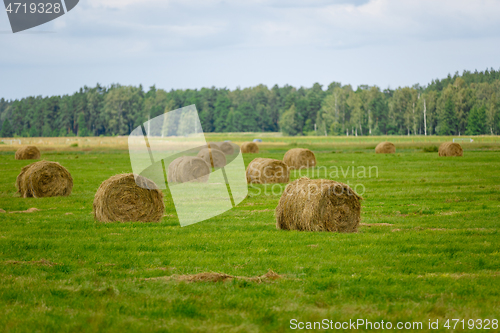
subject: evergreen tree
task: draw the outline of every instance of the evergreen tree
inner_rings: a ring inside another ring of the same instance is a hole
[[[47,123],[43,125],[42,130],[42,137],[50,137],[52,135],[52,131],[49,124],[47,124]]]
[[[284,113],[283,114],[279,122],[279,125],[281,130],[283,134],[291,136],[297,135],[300,131],[297,125],[296,119],[297,115],[295,104],[291,104],[293,105]]]
[[[215,119],[214,124],[214,128],[215,132],[226,132],[228,128],[228,117],[230,110],[231,102],[226,93],[219,93],[216,100],[214,108],[214,117]]]
[[[88,132],[86,127],[85,118],[83,113],[80,113],[79,117],[78,118],[78,136],[83,137],[88,136]]]
[[[480,107],[474,106],[469,114],[467,125],[466,135],[481,135],[487,133],[486,122],[486,108],[484,105]]]
[[[456,128],[457,118],[455,113],[455,109],[453,101],[449,96],[445,103],[444,109],[442,111],[439,118],[438,129],[438,135],[452,135],[456,134]]]
[[[255,111],[250,103],[244,101],[237,109],[234,114],[233,120],[233,124],[237,131],[244,132],[253,132],[258,131],[257,123],[256,118]]]
[[[3,122],[2,126],[1,133],[0,137],[13,137],[14,132],[13,131],[12,127],[8,119],[7,119]]]

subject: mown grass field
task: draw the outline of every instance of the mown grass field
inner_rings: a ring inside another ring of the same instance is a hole
[[[35,213],[0,213],[0,332],[290,332],[290,320],[307,321],[363,319],[395,322],[420,321],[427,330],[429,319],[441,321],[439,331],[450,332],[442,326],[446,319],[500,319],[500,140],[490,136],[466,145],[463,158],[441,158],[435,153],[425,153],[421,149],[447,139],[395,138],[399,153],[392,155],[373,154],[374,145],[385,138],[344,139],[286,138],[275,137],[263,143],[259,154],[243,156],[247,165],[254,157],[282,158],[288,148],[307,147],[315,151],[319,167],[327,167],[328,175],[309,172],[309,178],[330,177],[334,166],[341,170],[356,167],[354,177],[351,170],[335,179],[356,186],[364,198],[362,205],[362,225],[355,234],[314,233],[276,230],[274,212],[280,196],[279,187],[255,186],[249,190],[249,196],[236,208],[218,217],[183,228],[179,226],[171,199],[166,195],[166,213],[161,223],[97,223],[91,214],[94,195],[101,182],[113,175],[132,171],[126,150],[108,148],[59,147],[53,150],[42,149],[42,159],[60,162],[74,177],[73,195],[62,198],[24,199],[17,196],[14,185],[17,173],[31,161],[16,161],[12,149],[5,145],[0,153],[0,208],[8,212],[39,208]],[[240,279],[223,282],[180,282],[174,276],[207,272],[216,272],[245,277],[261,276],[272,269],[281,279],[262,282]],[[372,176],[359,174],[360,168],[372,166]],[[232,138],[214,135],[209,140]],[[233,141],[243,141],[246,137],[240,136]],[[301,176],[295,171],[292,180]]]

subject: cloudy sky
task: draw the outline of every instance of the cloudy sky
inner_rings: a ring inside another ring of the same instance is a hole
[[[500,69],[500,4],[499,0],[308,0],[81,0],[77,7],[65,15],[42,26],[12,35],[6,12],[0,13],[0,96],[8,99],[36,95],[70,94],[85,85],[93,86],[98,82],[104,85],[114,83],[149,86],[154,85],[167,90],[216,86],[232,88],[253,86],[258,84],[308,86],[318,82],[326,86],[333,81],[355,85],[366,84],[392,88],[419,83],[423,85],[457,71],[493,68]]]

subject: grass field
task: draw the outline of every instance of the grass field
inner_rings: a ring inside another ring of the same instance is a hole
[[[39,208],[35,213],[0,213],[0,332],[290,332],[290,321],[311,322],[327,319],[334,322],[361,319],[380,322],[423,322],[423,330],[428,330],[428,322],[439,320],[439,332],[452,332],[443,326],[447,319],[465,319],[465,329],[469,319],[500,319],[500,139],[493,137],[475,138],[474,143],[464,144],[464,158],[439,158],[436,152],[426,153],[421,150],[451,138],[391,138],[399,150],[395,155],[377,155],[373,153],[374,144],[386,138],[285,138],[275,136],[264,139],[260,154],[243,156],[247,165],[254,157],[282,158],[288,148],[307,147],[315,151],[319,167],[326,167],[329,174],[308,173],[311,178],[330,178],[334,166],[343,171],[356,167],[334,179],[351,184],[363,195],[361,228],[354,234],[315,233],[275,230],[274,210],[280,197],[279,188],[259,185],[250,188],[248,197],[236,208],[215,218],[184,228],[179,226],[171,198],[166,194],[166,213],[161,223],[96,223],[91,213],[94,194],[101,182],[113,175],[132,171],[123,141],[100,146],[81,140],[77,148],[64,141],[42,146],[42,159],[60,162],[74,177],[73,195],[62,198],[24,199],[17,196],[14,184],[20,169],[31,162],[14,160],[15,145],[0,145],[0,208],[8,212]],[[280,279],[259,281],[239,278],[224,282],[182,282],[177,276],[207,272],[217,272],[242,277],[262,276],[270,269],[280,275]],[[247,136],[211,135],[208,140],[230,139],[236,142],[246,141]],[[372,168],[372,175],[359,173],[361,167]],[[296,171],[291,179],[301,177]]]

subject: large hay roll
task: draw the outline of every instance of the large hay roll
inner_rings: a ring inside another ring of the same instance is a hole
[[[214,142],[210,142],[207,144],[207,148],[215,149],[220,150],[222,151],[220,145],[220,143]]]
[[[438,150],[439,157],[440,156],[446,157],[459,156],[463,156],[463,150],[461,146],[457,143],[451,142],[446,142],[442,144],[441,144]]]
[[[199,152],[197,156],[201,158],[207,162],[210,165],[215,168],[221,168],[225,166],[226,164],[226,158],[224,153],[218,149],[204,148]]]
[[[304,177],[289,184],[282,195],[275,211],[277,229],[311,231],[350,232],[356,232],[360,219],[360,212],[361,208],[360,201],[363,199],[358,195],[347,185],[336,181],[320,179],[311,179]]]
[[[222,142],[218,144],[220,149],[223,153],[227,155],[231,155],[234,154],[234,148],[232,144],[228,142]]]
[[[241,152],[244,153],[257,153],[259,152],[259,148],[257,144],[253,142],[246,142],[241,145]]]
[[[41,154],[39,150],[36,146],[25,146],[18,149],[15,154],[15,160],[19,160],[40,159]]]
[[[284,156],[283,161],[287,164],[289,168],[294,169],[308,168],[316,166],[316,159],[314,154],[311,150],[307,149],[299,148],[295,148],[289,150]]]
[[[394,144],[390,142],[381,142],[376,146],[375,151],[378,154],[391,154],[396,152],[396,148]]]
[[[169,164],[167,175],[167,179],[169,183],[199,182],[207,182],[211,171],[210,165],[203,159],[198,157],[190,156],[184,156],[176,159]]]
[[[56,162],[42,161],[38,161],[22,168],[22,169],[16,180],[16,186],[19,192],[24,198],[31,197],[44,197],[67,196],[71,194],[73,184],[73,180],[68,170]]]
[[[163,200],[163,194],[158,188],[155,183],[139,175],[137,179],[142,186],[137,186],[134,174],[130,173],[128,174],[122,174],[113,176],[102,183],[96,193],[93,204],[93,213],[96,220],[102,222],[130,222],[134,221],[147,222],[158,222],[162,219],[165,208]]]
[[[289,183],[289,168],[283,161],[267,158],[255,158],[248,166],[246,172],[247,183],[256,183],[260,184],[273,183]]]

